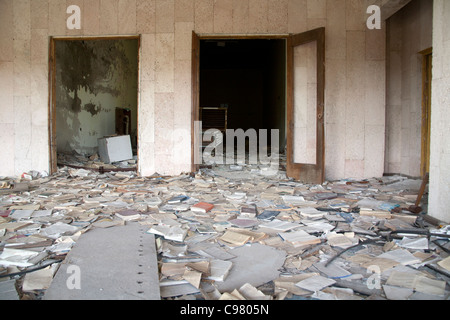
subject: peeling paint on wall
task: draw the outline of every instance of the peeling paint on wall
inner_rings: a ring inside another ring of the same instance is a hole
[[[87,155],[97,152],[97,139],[107,135],[115,134],[115,108],[120,107],[128,107],[137,119],[137,60],[138,43],[137,39],[127,39],[113,40],[64,40],[56,41],[56,88],[57,152],[75,152]],[[137,128],[137,120],[132,123],[132,128]]]
[[[101,110],[101,105],[97,106],[96,105],[92,103],[89,103],[84,106],[84,110],[88,112],[93,116],[97,115]]]

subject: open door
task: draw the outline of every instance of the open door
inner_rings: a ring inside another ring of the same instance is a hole
[[[305,183],[320,184],[324,182],[325,174],[324,170],[325,154],[324,131],[324,95],[325,73],[325,28],[319,28],[303,33],[289,36],[287,43],[287,175],[292,178]]]

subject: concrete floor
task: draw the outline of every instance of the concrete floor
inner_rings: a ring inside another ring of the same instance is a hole
[[[44,297],[44,300],[160,300],[160,295],[157,260],[154,235],[145,233],[146,228],[137,223],[128,223],[127,225],[110,228],[96,228],[83,234],[69,253],[65,261],[60,267]]]

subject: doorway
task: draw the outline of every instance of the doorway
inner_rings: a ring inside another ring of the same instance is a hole
[[[252,162],[251,149],[257,152],[283,152],[286,141],[286,39],[202,39],[200,43],[200,116],[203,131],[214,128],[220,130],[223,135],[224,152],[228,159],[241,160],[249,165],[259,163],[256,158]],[[245,147],[245,155],[238,159],[239,147],[239,139],[234,134],[241,130],[246,134]],[[273,144],[271,132],[276,130],[278,134],[278,142]],[[261,130],[265,130],[267,134],[265,141],[261,141]],[[265,144],[268,149],[262,150],[257,150],[260,143]],[[258,140],[251,141],[252,136]],[[272,146],[278,150],[270,150]],[[229,141],[236,139],[236,143]]]
[[[198,123],[206,114],[217,123],[225,124],[222,128],[232,130],[239,126],[242,131],[258,128],[279,130],[279,146],[286,151],[286,172],[288,176],[306,183],[322,183],[324,179],[324,94],[325,72],[325,28],[320,28],[300,34],[280,36],[243,36],[239,37],[225,36],[200,36],[193,32],[192,37],[192,155],[192,172],[197,171],[202,160],[201,155],[203,135],[199,133]],[[302,146],[308,146],[310,156],[305,156],[307,149]]]
[[[71,38],[52,38],[50,43],[50,109],[49,113],[50,123],[50,167],[52,172],[56,172],[58,166],[80,167],[102,171],[137,171],[137,154],[138,146],[137,135],[139,48],[141,40],[137,37]],[[117,143],[113,157],[106,147],[103,139],[116,139],[107,141]]]

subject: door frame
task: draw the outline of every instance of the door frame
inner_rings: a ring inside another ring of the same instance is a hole
[[[199,121],[200,107],[200,40],[215,40],[226,39],[231,40],[246,39],[250,40],[255,39],[284,39],[286,43],[286,112],[287,116],[286,123],[287,145],[287,175],[297,180],[301,180],[305,182],[321,184],[324,180],[325,174],[325,143],[324,120],[324,99],[325,77],[325,29],[324,27],[297,34],[267,35],[202,35],[192,32],[192,102],[191,125],[191,172],[198,172],[199,166],[196,162],[197,153],[199,146],[196,137],[197,132],[196,121]],[[295,46],[311,42],[312,41],[317,41],[317,131],[316,164],[302,164],[294,163],[293,159],[294,97],[294,56],[293,52]]]
[[[428,172],[429,174],[430,158],[430,147],[431,125],[431,93],[432,71],[432,48],[429,48],[418,53],[422,55],[422,107],[421,140],[421,166],[420,168],[422,177],[425,177]]]
[[[272,40],[276,39],[288,41],[289,35],[222,35],[213,35],[209,34],[205,35],[198,34],[193,31],[192,34],[192,95],[191,130],[191,172],[197,172],[200,166],[196,160],[197,155],[196,150],[199,150],[199,142],[196,136],[198,129],[195,125],[197,120],[199,122],[200,112],[200,41],[205,40]]]
[[[55,45],[56,41],[81,41],[110,40],[124,40],[133,39],[138,41],[137,56],[137,110],[139,110],[140,98],[140,85],[139,81],[140,77],[140,59],[141,39],[141,35],[134,35],[132,36],[73,36],[51,36],[49,40],[49,64],[48,73],[49,91],[48,114],[49,124],[48,128],[49,132],[49,142],[50,146],[49,150],[50,170],[50,174],[57,172],[57,153],[56,130],[56,58]],[[137,117],[137,128],[138,146],[137,151],[139,156],[139,111]],[[140,173],[138,160],[136,170]]]

